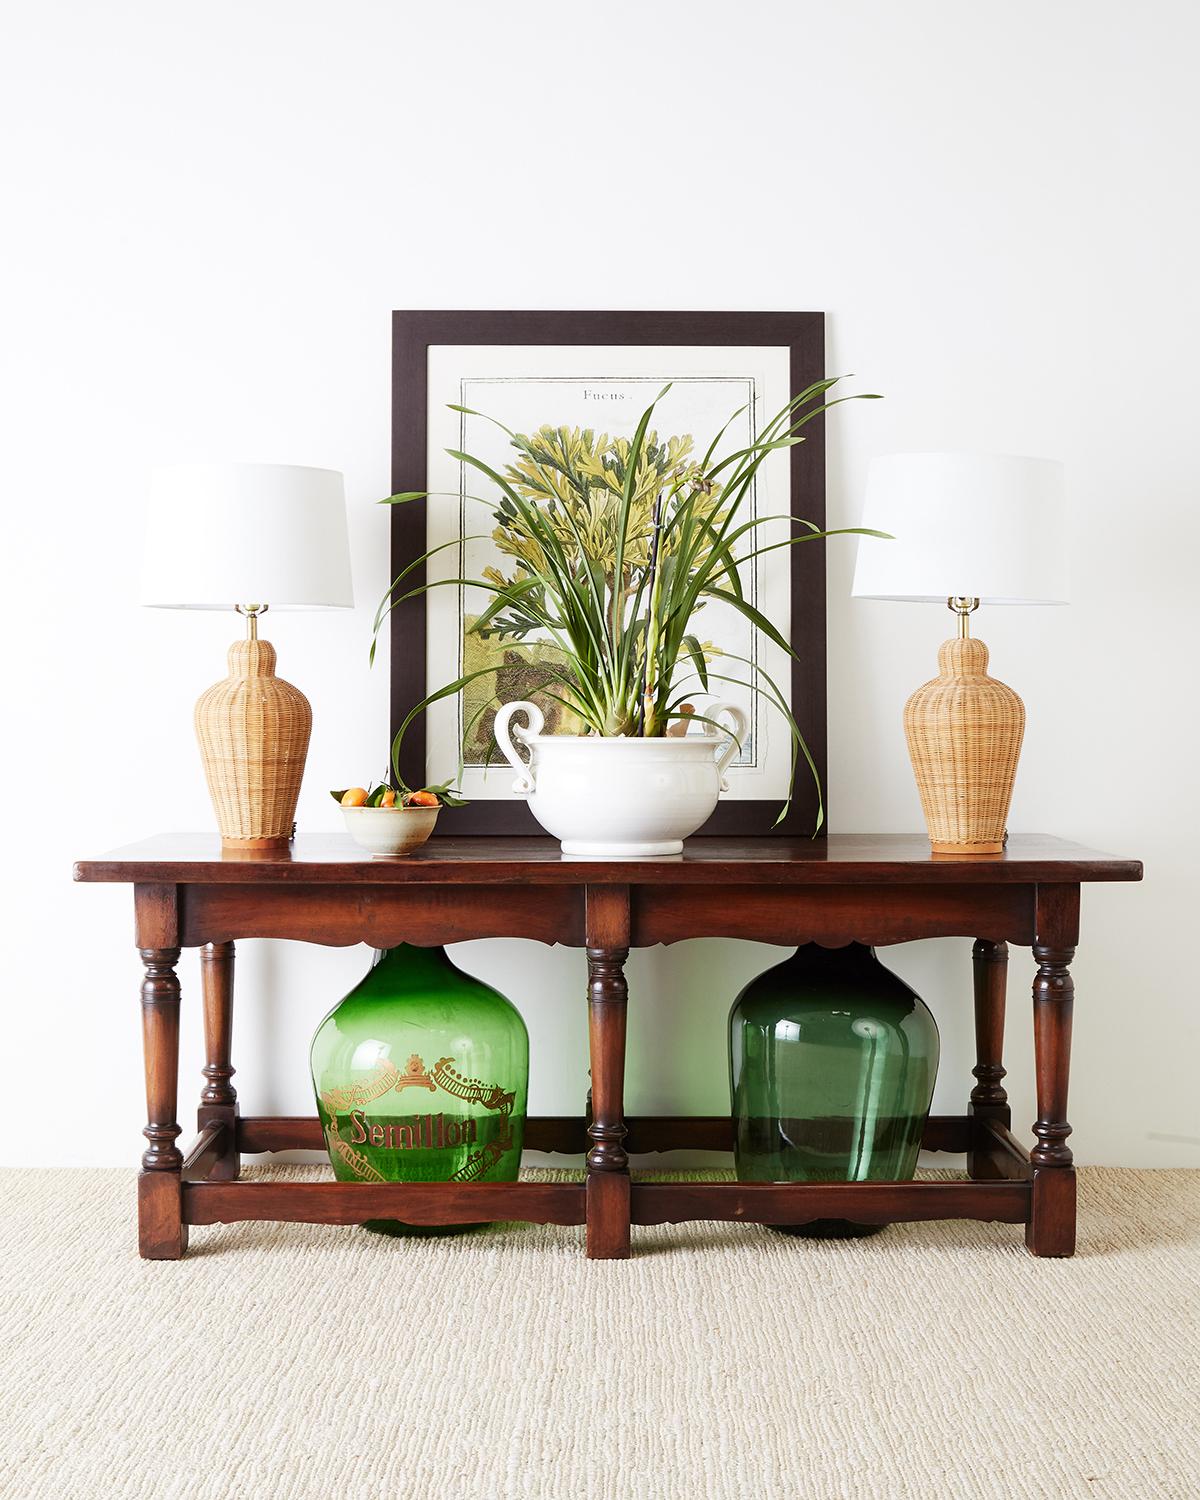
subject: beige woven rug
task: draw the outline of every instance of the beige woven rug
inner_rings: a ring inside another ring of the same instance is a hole
[[[627,1263],[587,1263],[580,1230],[506,1226],[441,1240],[388,1240],[355,1229],[254,1224],[194,1230],[187,1260],[149,1265],[135,1258],[132,1175],[114,1170],[0,1172],[0,1495],[17,1500],[294,1500],[345,1495],[440,1500],[1009,1500],[1193,1500],[1200,1495],[1200,1172],[1091,1170],[1081,1173],[1082,1252],[1072,1262],[1033,1261],[1012,1226],[951,1223],[895,1227],[866,1242],[804,1242],[751,1226],[692,1225],[635,1231],[636,1258]]]

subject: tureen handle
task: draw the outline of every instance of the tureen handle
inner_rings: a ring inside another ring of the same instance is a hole
[[[725,773],[734,756],[739,753],[744,743],[749,726],[747,717],[741,708],[729,702],[719,702],[706,707],[704,711],[706,719],[714,721],[723,714],[732,722],[731,736],[716,758],[716,764],[721,792],[730,790]],[[713,723],[704,723],[705,735],[714,735],[718,732]]]
[[[544,726],[544,715],[538,706],[531,702],[518,700],[506,704],[499,709],[494,720],[493,735],[500,750],[518,774],[513,783],[513,791],[519,795],[530,795],[536,790],[532,765],[532,748],[527,745],[527,737],[540,734]],[[530,760],[527,764],[519,755],[514,741],[524,744],[530,752]],[[525,726],[509,724],[515,713],[521,714],[526,721]]]

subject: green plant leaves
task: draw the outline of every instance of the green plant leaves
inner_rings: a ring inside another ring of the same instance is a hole
[[[494,418],[461,405],[450,409],[489,421],[507,436],[517,457],[503,473],[465,450],[446,452],[487,479],[493,494],[467,497],[489,507],[509,572],[489,567],[485,577],[413,581],[413,576],[436,553],[461,543],[455,538],[411,561],[394,580],[375,613],[371,660],[380,631],[394,606],[443,585],[478,589],[489,595],[471,627],[481,638],[552,641],[565,666],[548,670],[546,697],[573,711],[597,734],[660,733],[679,713],[681,684],[692,676],[705,694],[718,682],[736,682],[770,702],[785,719],[792,741],[791,787],[800,757],[816,770],[786,697],[759,664],[701,641],[693,622],[709,600],[736,612],[792,660],[797,652],[779,627],[747,597],[740,568],[774,550],[839,535],[883,535],[854,528],[826,531],[792,517],[801,534],[759,543],[759,527],[783,518],[746,516],[745,507],[765,460],[804,441],[806,425],[844,400],[879,399],[871,393],[829,397],[841,376],[816,381],[790,399],[746,445],[715,459],[723,438],[746,407],[734,413],[695,461],[690,437],[662,436],[650,427],[658,404],[671,388],[667,384],[642,414],[630,440],[579,428],[545,426],[530,434],[515,433]],[[496,670],[491,666],[462,675],[432,692],[406,715],[392,743],[393,768],[406,731],[418,713]],[[750,667],[748,681],[714,670],[713,656]],[[380,503],[400,504],[434,497],[424,492],[401,492]],[[449,783],[433,790],[454,806]],[[699,707],[691,717],[707,722]]]
[[[707,692],[708,688],[708,678],[707,665],[701,644],[694,634],[688,634],[684,636],[684,643],[695,668],[703,690]]]

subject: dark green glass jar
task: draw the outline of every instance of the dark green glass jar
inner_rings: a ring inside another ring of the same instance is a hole
[[[496,990],[458,970],[442,948],[418,948],[406,944],[380,953],[368,975],[322,1020],[311,1046],[311,1064],[319,1114],[335,1176],[341,1181],[512,1181],[519,1174],[526,1110],[529,1037],[516,1008]],[[409,1227],[391,1220],[371,1222],[367,1227],[391,1233],[411,1232]]]
[[[913,1178],[933,1090],[939,1054],[938,1031],[931,1012],[916,993],[878,960],[872,948],[856,943],[830,950],[811,943],[749,983],[733,1005],[730,1021],[730,1063],[737,1177],[742,1181],[805,1182],[904,1180]],[[871,1227],[823,1219],[790,1231],[818,1235],[870,1234]]]

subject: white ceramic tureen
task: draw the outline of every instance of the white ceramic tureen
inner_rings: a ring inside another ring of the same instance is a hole
[[[702,826],[715,808],[721,791],[729,789],[723,774],[748,729],[745,715],[736,706],[723,703],[705,707],[705,717],[714,720],[723,715],[732,728],[728,738],[708,723],[702,732],[656,738],[543,735],[544,715],[534,703],[519,701],[505,704],[495,716],[495,741],[518,774],[512,789],[525,797],[536,820],[559,841],[565,855],[612,858],[652,857],[680,854],[683,840]],[[524,725],[512,722],[515,715],[524,718]]]

